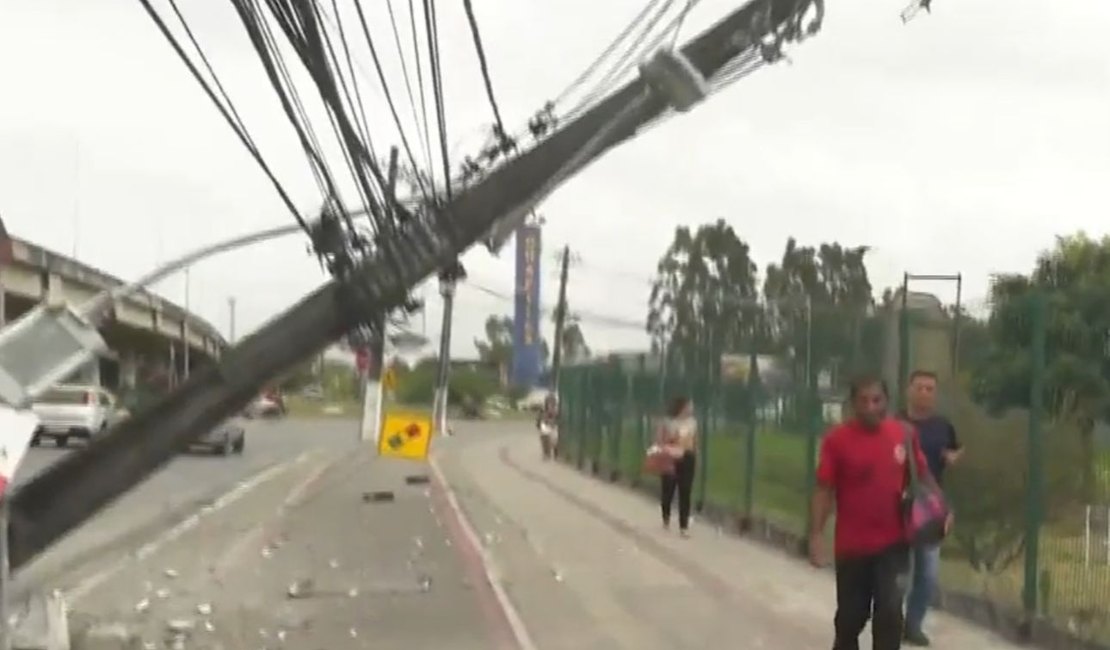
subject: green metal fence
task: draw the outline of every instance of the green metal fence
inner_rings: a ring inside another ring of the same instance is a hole
[[[927,305],[874,311],[859,319],[842,312],[808,313],[811,326],[803,346],[769,351],[733,349],[722,358],[721,350],[683,351],[606,359],[562,370],[559,388],[563,421],[562,454],[567,461],[610,479],[650,485],[651,478],[640,475],[643,457],[668,398],[692,396],[702,434],[694,501],[701,510],[744,525],[761,523],[804,540],[819,439],[836,418],[851,375],[865,369],[881,373],[894,389],[912,368],[931,369],[940,375],[943,411],[953,420],[966,449],[963,461],[947,473],[945,488],[958,516],[956,528],[943,547],[942,584],[951,602],[974,602],[1028,630],[1053,628],[1076,638],[1110,643],[1110,473],[1096,439],[1101,420],[1089,416],[1092,378],[1058,360],[1072,354],[1078,363],[1096,352],[1092,341],[1075,341],[1052,294],[1030,292],[978,319]],[[853,322],[851,336],[826,337],[833,342],[855,341],[844,355],[821,349],[821,322]],[[1106,341],[1099,340],[1097,353],[1104,356]]]

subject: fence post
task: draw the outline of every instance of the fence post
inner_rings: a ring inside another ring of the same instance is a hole
[[[812,332],[813,320],[813,302],[807,299],[806,306],[806,338],[805,387],[806,446],[805,455],[805,496],[802,515],[804,524],[805,537],[807,541],[812,531],[809,510],[816,484],[817,442],[820,434],[821,408],[816,379],[816,370],[813,366],[813,336]]]
[[[578,441],[576,448],[576,463],[579,469],[584,469],[588,454],[587,449],[589,420],[588,415],[588,383],[591,366],[583,365],[576,371],[577,383],[576,393],[577,397],[576,419],[579,424],[576,428]]]
[[[897,399],[895,403],[900,411],[905,409],[906,381],[909,372],[910,356],[910,327],[908,303],[909,273],[904,273],[902,289],[898,329],[898,340],[899,348],[898,353],[897,386]]]
[[[647,437],[649,429],[646,409],[650,391],[646,391],[648,375],[646,355],[642,353],[638,355],[636,375],[632,383],[632,403],[637,425],[636,433],[638,442],[637,451],[637,456],[634,463],[628,469],[632,485],[638,485],[641,481],[641,466],[647,446]]]
[[[810,389],[807,393],[807,415],[805,463],[805,497],[802,514],[804,523],[805,538],[807,541],[812,531],[809,509],[816,486],[816,469],[818,449],[818,442],[821,431],[821,406],[815,389]]]
[[[745,531],[751,528],[754,514],[754,487],[755,483],[758,415],[761,407],[762,390],[758,375],[757,356],[754,350],[750,353],[747,390],[749,394],[746,418],[746,433],[743,466],[744,467],[742,513],[742,527]]]
[[[1042,431],[1046,340],[1047,336],[1047,310],[1046,297],[1039,289],[1033,295],[1031,319],[1031,359],[1030,398],[1028,432],[1028,479],[1026,497],[1026,516],[1023,601],[1026,623],[1030,628],[1037,612],[1039,567],[1039,551],[1040,533],[1043,520],[1044,475],[1043,464],[1043,435]]]
[[[613,481],[621,480],[622,474],[622,449],[624,426],[624,408],[628,395],[628,386],[621,359],[615,355],[610,358],[611,365],[610,372],[612,391],[608,432],[611,439],[608,446],[609,456],[609,479]]]

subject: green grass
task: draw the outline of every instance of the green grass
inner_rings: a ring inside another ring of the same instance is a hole
[[[710,428],[699,470],[704,471],[704,502],[716,509],[762,518],[791,533],[803,535],[808,514],[807,435],[768,426],[757,426],[750,512],[745,512],[746,433],[742,425],[718,423]],[[1110,642],[1110,575],[1105,532],[1092,546],[1092,564],[1085,564],[1084,538],[1073,531],[1048,530],[1042,533],[1040,556],[1040,607],[1042,615],[1083,638]],[[984,597],[1012,611],[1020,613],[1024,572],[1021,558],[1002,571],[987,574],[975,571],[953,542],[947,544],[942,555],[942,578],[945,588]],[[633,418],[626,418],[619,428],[604,429],[602,434],[583,438],[566,432],[562,439],[573,459],[584,442],[585,458],[597,460],[602,472],[617,470],[625,478],[640,477],[646,439],[651,435]],[[695,498],[703,496],[699,491],[701,476],[695,479]]]

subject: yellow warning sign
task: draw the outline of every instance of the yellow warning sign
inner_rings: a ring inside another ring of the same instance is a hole
[[[417,460],[425,460],[429,453],[432,424],[431,419],[423,413],[398,411],[385,413],[379,443],[379,455],[383,457]]]

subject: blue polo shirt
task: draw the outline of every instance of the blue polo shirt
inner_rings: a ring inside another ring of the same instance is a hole
[[[939,485],[942,481],[946,463],[942,454],[948,450],[958,450],[960,447],[954,425],[948,419],[940,415],[934,415],[921,419],[915,419],[903,414],[906,420],[913,423],[917,430],[922,450],[925,456],[931,473]]]

